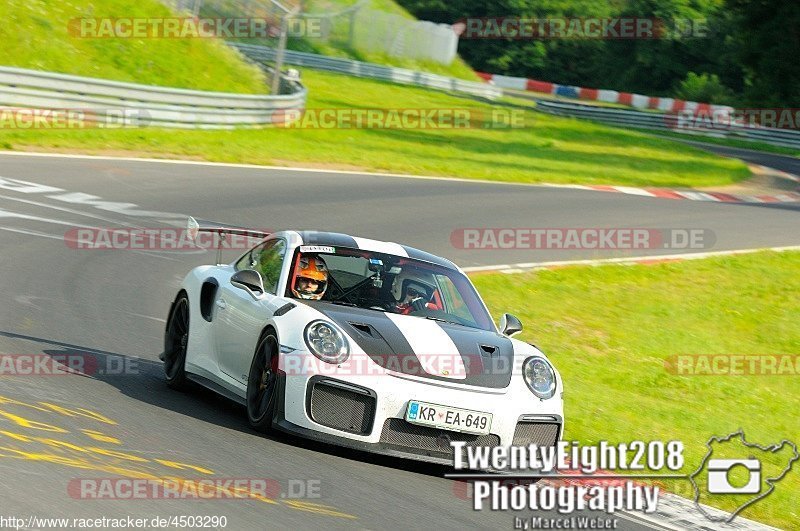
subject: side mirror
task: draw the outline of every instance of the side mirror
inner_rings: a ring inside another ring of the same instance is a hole
[[[506,313],[500,318],[499,327],[503,334],[512,337],[516,334],[522,331],[523,327],[519,319],[513,315]]]
[[[231,283],[235,286],[256,293],[261,294],[265,292],[262,278],[259,272],[249,269],[244,269],[237,272],[231,277]]]

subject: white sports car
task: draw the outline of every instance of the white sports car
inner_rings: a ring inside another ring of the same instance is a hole
[[[165,335],[164,365],[168,386],[183,389],[189,379],[245,405],[250,424],[259,431],[278,429],[311,439],[355,449],[445,464],[453,464],[451,441],[464,441],[468,446],[556,445],[563,428],[562,382],[559,374],[538,348],[510,337],[523,328],[517,318],[505,313],[498,329],[468,277],[451,261],[404,245],[326,232],[286,231],[269,234],[190,219],[190,230],[258,236],[262,241],[232,263],[196,267],[187,275],[169,311]]]

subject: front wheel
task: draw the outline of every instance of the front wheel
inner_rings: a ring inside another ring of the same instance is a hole
[[[247,413],[249,422],[254,429],[261,432],[266,432],[270,429],[277,401],[278,342],[276,337],[272,334],[267,334],[261,338],[255,352],[248,377],[247,394]]]
[[[181,294],[176,301],[168,320],[165,335],[165,348],[163,357],[166,382],[169,388],[179,390],[186,390],[187,382],[185,370],[185,365],[189,334],[189,302],[186,294]]]

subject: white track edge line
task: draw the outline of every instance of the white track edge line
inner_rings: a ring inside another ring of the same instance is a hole
[[[658,255],[599,259],[586,259],[508,264],[467,267],[461,267],[464,272],[469,273],[495,271],[508,272],[523,272],[527,270],[570,265],[593,265],[620,264],[664,260],[684,260],[701,259],[709,257],[748,254],[764,251],[784,252],[789,251],[800,251],[800,245],[796,246],[771,247],[692,253]]]

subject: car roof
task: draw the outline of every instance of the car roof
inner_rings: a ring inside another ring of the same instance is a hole
[[[395,243],[358,237],[341,233],[322,231],[303,230],[294,232],[300,236],[301,245],[314,245],[351,248],[402,256],[406,256],[410,258],[435,264],[453,270],[458,270],[457,266],[449,260],[421,250],[408,246]]]

